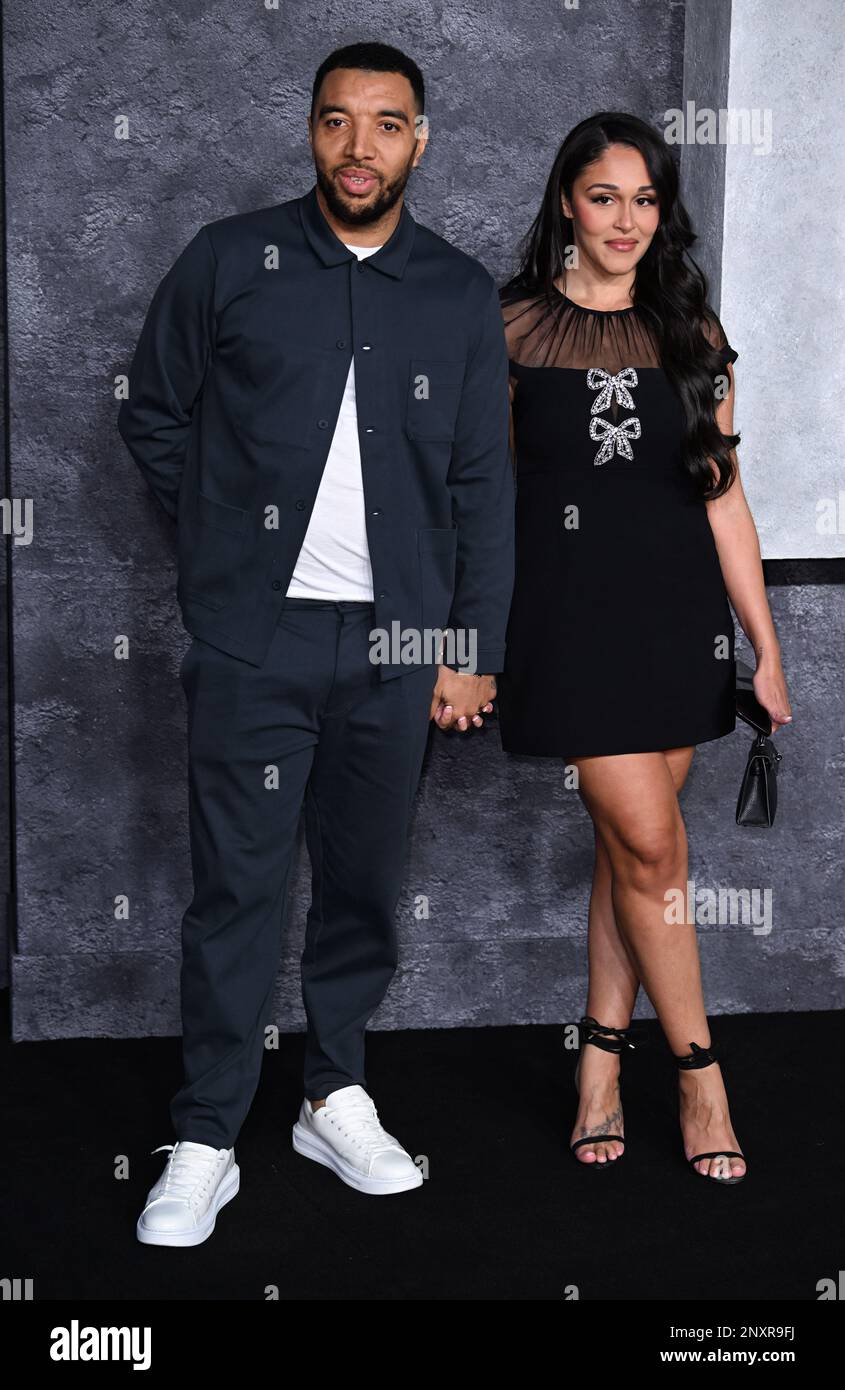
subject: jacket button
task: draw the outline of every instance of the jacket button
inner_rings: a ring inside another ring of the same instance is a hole
[[[336,345],[339,350],[345,348],[346,344],[345,340],[339,339],[341,340],[337,340]]]
[[[383,599],[389,597],[389,591],[383,590],[378,593],[378,598]]]
[[[378,517],[382,515],[382,509],[374,509],[371,514],[375,517]]]
[[[365,270],[365,264],[363,260],[359,260],[357,266],[358,272],[362,274]]]
[[[306,506],[306,502],[302,499],[298,499],[295,503],[295,508],[299,511],[304,510]]]
[[[280,590],[282,587],[282,581],[274,580],[272,583],[272,588],[275,590]]]
[[[371,350],[371,344],[367,343],[366,343],[362,345],[362,351],[367,351]]]
[[[370,434],[375,432],[375,427],[371,426],[367,426],[365,429],[365,433]]]
[[[323,429],[328,428],[328,421],[324,419],[320,419],[317,423],[318,423],[318,428]]]

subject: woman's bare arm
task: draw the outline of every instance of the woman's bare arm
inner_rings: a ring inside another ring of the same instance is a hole
[[[754,681],[755,694],[776,725],[791,722],[791,709],[781,662],[780,646],[777,638],[765,588],[758,534],[743,488],[737,465],[737,474],[731,486],[723,496],[706,503],[709,518],[728,595],[741,626],[753,647],[757,658],[757,671]],[[729,375],[730,391],[716,406],[716,421],[723,434],[733,434],[734,378],[732,364],[724,368]]]

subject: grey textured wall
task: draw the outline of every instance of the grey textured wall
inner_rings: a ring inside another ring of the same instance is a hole
[[[91,3],[49,12],[30,0],[20,0],[5,20],[11,376],[11,451],[13,492],[35,499],[36,542],[13,552],[19,940],[13,973],[13,1036],[134,1035],[178,1032],[178,922],[190,896],[184,703],[176,669],[186,644],[174,598],[174,532],[134,468],[115,430],[114,378],[125,370],[156,281],[200,224],[216,216],[289,198],[313,184],[305,121],[313,70],[331,47],[366,36],[396,42],[416,57],[428,79],[432,140],[408,201],[416,217],[482,259],[500,279],[533,213],[555,149],[569,126],[599,107],[627,109],[654,120],[682,100],[686,34],[681,0],[593,3],[571,11],[552,0],[438,6],[289,4],[279,12],[218,4]],[[574,792],[564,789],[560,764],[504,757],[495,724],[464,739],[434,732],[420,792],[400,916],[402,967],[375,1024],[381,1027],[552,1021],[582,1009],[591,830]],[[841,944],[834,915],[842,828],[836,798],[843,768],[841,687],[833,638],[842,635],[841,589],[805,586],[772,591],[796,703],[796,725],[784,738],[783,814],[774,832],[739,831],[732,811],[748,739],[740,735],[701,748],[685,797],[696,882],[773,888],[774,926],[766,936],[746,927],[700,928],[710,1011],[829,1007],[841,1004]],[[303,1026],[297,971],[309,877],[303,846],[285,927],[275,1016],[284,1030]],[[122,633],[130,638],[130,661],[114,660],[114,641]],[[128,921],[114,918],[119,894],[130,900]],[[119,116],[129,117],[129,140],[113,136]],[[418,894],[428,898],[428,917],[414,915]]]
[[[0,702],[0,988],[8,987],[10,979],[10,957],[13,946],[13,907],[12,902],[13,874],[12,843],[11,728],[10,724],[11,698],[2,698]],[[8,565],[10,542],[4,535],[2,563],[0,567],[0,690],[9,696],[11,686],[10,595],[8,580]],[[0,474],[3,478],[3,496],[11,499],[12,491],[7,444],[7,401],[6,397],[7,361],[6,294],[0,294],[0,420],[3,424],[0,446]],[[6,269],[4,141],[0,140],[0,287],[6,286]]]
[[[845,180],[845,125],[843,107],[845,60],[845,4],[836,0],[733,0],[729,108],[757,119],[756,140],[734,139],[726,146],[723,309],[738,343],[755,363],[744,389],[742,419],[747,494],[755,512],[764,555],[771,557],[845,556],[845,428],[841,410],[845,385],[845,234],[842,215],[842,191]]]
[[[690,143],[680,146],[680,162],[683,197],[698,238],[690,252],[709,279],[713,304],[719,302],[721,290],[724,208],[725,164],[726,149],[723,144]],[[713,0],[686,0],[685,15],[683,95],[685,102],[693,100],[697,108],[721,109],[727,103],[730,67],[731,0],[719,0],[718,22],[714,22]]]

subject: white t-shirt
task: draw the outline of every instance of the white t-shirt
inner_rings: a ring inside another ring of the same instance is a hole
[[[366,528],[364,497],[357,423],[354,365],[354,356],[350,366],[334,434],[309,523],[286,596],[373,601],[373,583]],[[345,243],[360,259],[375,253],[380,247],[361,247]]]

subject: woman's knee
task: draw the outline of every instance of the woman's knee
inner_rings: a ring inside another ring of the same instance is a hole
[[[679,876],[686,873],[686,837],[682,819],[679,815],[662,821],[654,821],[634,827],[608,847],[615,881],[644,892],[662,890],[667,886],[674,885]]]

